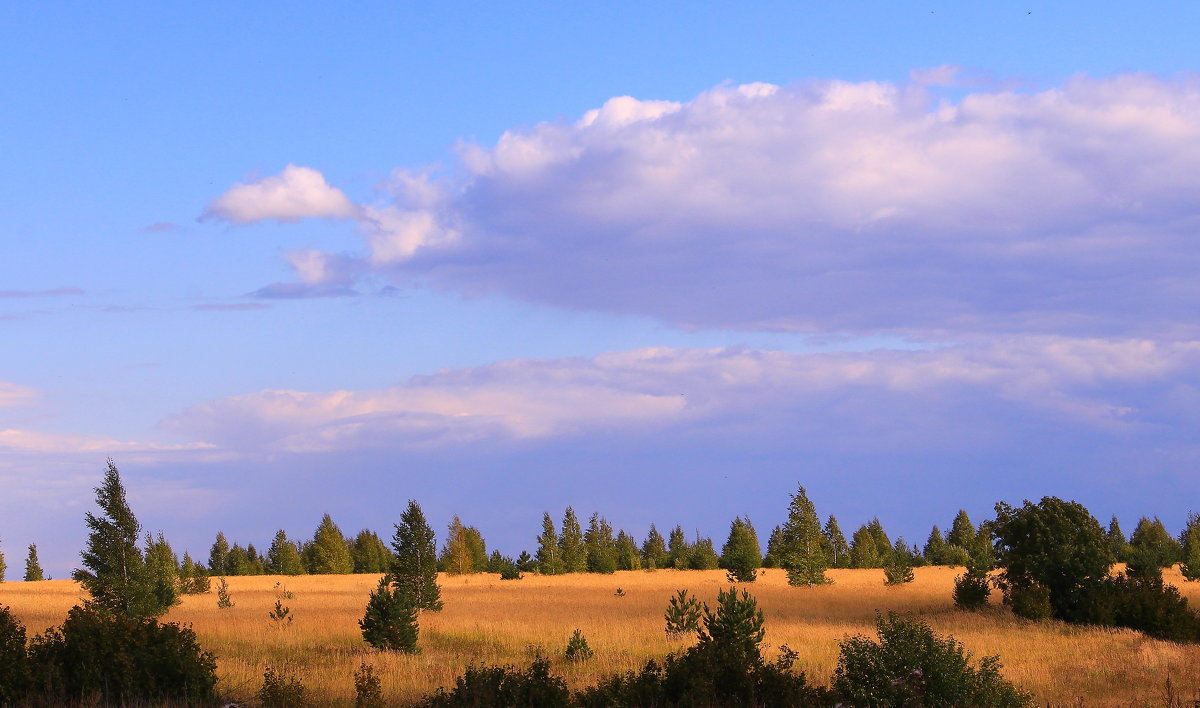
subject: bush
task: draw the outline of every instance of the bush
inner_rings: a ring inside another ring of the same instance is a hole
[[[218,609],[227,609],[233,607],[234,604],[231,598],[226,578],[219,576],[217,586],[217,605]]]
[[[420,653],[417,643],[419,634],[416,601],[412,594],[407,588],[391,585],[388,581],[388,577],[384,576],[370,596],[363,619],[358,622],[364,639],[372,647],[383,650],[393,650],[408,653]]]
[[[1090,598],[1088,622],[1130,628],[1159,639],[1178,642],[1200,642],[1200,619],[1189,609],[1188,602],[1174,586],[1164,584],[1160,579],[1144,578],[1122,574],[1105,582]]]
[[[273,667],[268,667],[264,673],[263,683],[258,693],[258,697],[263,708],[305,708],[310,705],[307,689],[303,686],[302,679],[294,672],[286,670],[278,671]]]
[[[538,656],[527,670],[522,670],[513,666],[491,667],[471,665],[465,668],[464,674],[456,679],[454,688],[448,692],[442,687],[418,705],[424,708],[452,708],[456,707],[487,708],[493,707],[564,708],[570,704],[570,693],[564,680],[550,673],[550,662],[544,658]]]
[[[214,700],[216,662],[212,654],[201,650],[193,630],[174,624],[160,624],[154,620],[104,612],[93,606],[74,606],[63,625],[35,638],[30,646],[30,664],[33,676],[33,688],[60,703],[99,697],[104,704],[173,702],[200,703]]]
[[[383,708],[384,704],[382,694],[381,682],[371,665],[362,663],[354,675],[355,691],[356,695],[355,702],[355,708]]]
[[[577,628],[569,640],[564,653],[564,658],[573,662],[579,662],[591,659],[594,655],[580,629]]]
[[[670,599],[665,615],[666,625],[666,634],[670,637],[676,637],[683,634],[699,630],[699,623],[702,613],[699,601],[689,595],[687,590],[679,590],[675,596]]]
[[[0,706],[12,705],[25,696],[30,680],[30,670],[26,648],[26,630],[15,618],[8,607],[0,605]]]
[[[952,637],[941,638],[919,619],[889,613],[887,617],[877,616],[879,642],[860,635],[843,640],[833,679],[833,690],[852,705],[886,706],[967,707],[1005,708],[1031,705],[1031,698],[1001,677],[998,656],[983,657],[977,668],[971,665],[971,654]]]
[[[1004,602],[1012,607],[1013,613],[1026,619],[1037,621],[1048,619],[1052,616],[1051,596],[1049,589],[1042,585],[1032,584],[1033,585],[1010,587],[1005,595]]]
[[[955,606],[963,610],[977,610],[986,606],[991,589],[991,584],[987,576],[978,577],[969,573],[965,573],[956,577],[954,587],[953,595]]]
[[[893,560],[888,561],[884,566],[885,580],[885,584],[890,586],[903,584],[913,582],[914,578],[914,572],[910,563],[907,559],[901,559],[893,555]]]

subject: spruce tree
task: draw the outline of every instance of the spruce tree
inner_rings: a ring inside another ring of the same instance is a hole
[[[634,537],[622,529],[618,533],[615,544],[616,566],[618,570],[639,570],[642,566],[641,555]]]
[[[227,572],[226,570],[230,548],[229,544],[223,532],[218,531],[214,542],[210,550],[210,554],[208,564],[208,569],[215,574],[223,574]]]
[[[852,536],[850,552],[851,564],[852,568],[880,568],[883,564],[883,557],[877,546],[875,537],[871,532],[868,525],[864,524]]]
[[[385,573],[390,565],[391,561],[391,553],[387,546],[375,532],[367,529],[362,529],[349,546],[354,567],[354,573],[368,574]]]
[[[612,528],[607,521],[597,513],[593,513],[590,519],[588,528],[584,535],[584,542],[587,554],[586,559],[588,572],[607,574],[613,573],[617,569],[616,554],[616,547]]]
[[[1193,513],[1189,513],[1184,531],[1181,534],[1181,544],[1183,551],[1183,561],[1180,568],[1182,574],[1186,580],[1192,582],[1200,580],[1200,515]]]
[[[831,568],[846,568],[849,561],[849,547],[845,537],[835,517],[830,514],[822,531],[824,539],[824,545]]]
[[[87,547],[81,554],[83,569],[76,569],[72,576],[90,593],[92,605],[104,611],[135,617],[158,617],[179,600],[175,588],[156,583],[148,572],[142,552],[137,546],[141,528],[126,501],[126,494],[115,464],[109,458],[103,482],[96,490],[96,501],[102,513],[101,517],[87,512],[84,520],[89,530]]]
[[[1118,517],[1114,514],[1111,518],[1106,534],[1113,556],[1119,562],[1127,562],[1129,554],[1129,543],[1119,524]]]
[[[415,607],[419,610],[439,611],[443,608],[440,596],[440,587],[437,582],[436,538],[416,500],[410,500],[407,509],[401,516],[401,523],[396,525],[392,545],[394,558],[386,580],[410,593]]]
[[[30,544],[28,548],[28,552],[25,565],[25,571],[24,580],[28,582],[40,581],[44,579],[44,574],[38,558],[36,544]]]
[[[568,506],[565,512],[559,537],[559,553],[566,573],[587,572],[587,550],[583,536],[582,528],[572,507]]]
[[[669,567],[669,558],[664,538],[652,522],[646,538],[643,543],[641,549],[642,564],[646,568],[651,570]]]
[[[949,565],[946,561],[947,553],[947,545],[938,526],[934,525],[928,538],[924,546],[923,554],[927,562],[932,565]]]
[[[317,574],[349,574],[353,572],[353,564],[345,537],[327,512],[323,517],[314,534],[312,550],[313,564],[312,573]]]
[[[689,566],[689,561],[691,553],[691,547],[681,526],[678,525],[670,532],[667,546],[668,552],[668,556],[667,560],[669,567],[677,569],[687,569]]]
[[[370,595],[363,618],[359,622],[364,640],[374,648],[409,653],[419,653],[417,642],[419,633],[417,604],[408,586],[389,584],[388,577],[380,578],[378,586]]]
[[[283,529],[279,529],[276,534],[267,552],[266,565],[272,574],[291,576],[304,574],[304,566],[298,550],[295,544],[289,540],[286,533]]]
[[[542,534],[537,537],[538,547],[536,552],[537,570],[541,575],[556,575],[565,572],[560,553],[558,536],[552,519],[548,512],[544,512]]]
[[[966,511],[960,509],[953,521],[946,540],[949,545],[958,547],[970,553],[976,548],[977,540],[977,532]]]
[[[822,544],[824,539],[819,518],[803,486],[799,486],[797,493],[791,496],[787,520],[781,530],[780,552],[779,563],[788,572],[788,581],[790,585],[805,586],[830,582],[825,574],[828,564]]]
[[[756,533],[750,521],[739,516],[731,522],[730,530],[720,556],[720,567],[726,570],[730,582],[755,582],[761,562],[761,550]]]
[[[780,557],[783,541],[783,537],[782,526],[776,525],[769,534],[766,551],[762,564],[764,568],[773,568],[780,567]]]

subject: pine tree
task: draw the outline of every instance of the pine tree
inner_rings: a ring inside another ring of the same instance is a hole
[[[218,531],[216,538],[211,548],[208,564],[209,570],[216,574],[220,574],[225,573],[228,562],[228,557],[230,550],[229,544],[223,532]]]
[[[386,572],[391,562],[391,553],[387,546],[375,532],[367,529],[362,529],[350,544],[350,550],[354,567],[354,573],[370,574]]]
[[[370,595],[363,619],[359,623],[364,640],[374,648],[409,653],[420,653],[417,644],[419,632],[418,619],[418,604],[410,591],[410,586],[389,584],[387,576],[381,578],[377,587]]]
[[[410,500],[407,509],[401,516],[401,523],[396,525],[392,544],[394,558],[386,580],[410,593],[415,607],[419,610],[440,611],[442,606],[437,576],[436,538],[416,500]]]
[[[552,519],[549,513],[544,513],[542,534],[537,537],[538,547],[536,552],[537,570],[541,575],[556,575],[565,572],[560,553],[558,536]]]
[[[584,535],[584,542],[587,552],[587,572],[609,574],[617,569],[615,541],[613,537],[613,529],[606,520],[597,513],[593,513],[590,519],[589,526]]]
[[[559,537],[559,552],[565,573],[587,572],[587,550],[583,536],[583,532],[577,517],[572,507],[568,506],[565,512]]]
[[[248,551],[238,543],[234,543],[226,557],[226,561],[224,569],[224,574],[228,576],[245,576],[251,574],[252,567]]]
[[[828,564],[822,545],[824,539],[819,518],[803,486],[799,486],[797,493],[791,496],[788,518],[782,528],[779,554],[780,565],[788,572],[788,584],[804,586],[827,583],[828,579],[825,574]]]
[[[640,569],[642,565],[640,552],[633,536],[623,530],[618,532],[615,546],[616,558],[616,565],[618,570],[636,570]]]
[[[970,553],[977,547],[977,532],[966,511],[960,509],[952,523],[950,531],[946,538],[948,544],[965,550]]]
[[[713,570],[719,568],[719,558],[716,552],[711,538],[697,536],[696,541],[691,545],[687,568],[693,570]]]
[[[439,559],[439,565],[447,574],[454,575],[468,574],[474,572],[474,567],[471,552],[466,536],[466,530],[456,514],[448,526],[448,534]]]
[[[1120,527],[1117,515],[1112,515],[1106,534],[1114,558],[1119,562],[1127,562],[1130,549],[1128,540]]]
[[[844,568],[848,566],[849,558],[849,547],[845,537],[835,517],[831,514],[828,518],[822,532],[825,540],[825,547],[831,568]]]
[[[761,550],[756,532],[748,519],[742,519],[739,515],[731,523],[730,530],[720,556],[720,567],[727,570],[730,582],[755,582],[757,575],[757,570],[761,563]]]
[[[923,553],[926,560],[932,565],[948,565],[947,560],[947,545],[938,526],[934,525],[928,538],[924,546]]]
[[[669,567],[677,569],[687,569],[689,565],[689,561],[691,554],[691,547],[681,526],[677,525],[669,534],[667,549],[668,549],[668,557],[667,559]]]
[[[1181,544],[1183,551],[1183,561],[1180,568],[1182,574],[1186,580],[1192,582],[1200,580],[1200,515],[1193,513],[1189,513],[1184,531],[1181,534]]]
[[[644,567],[651,570],[669,567],[669,558],[665,540],[652,522],[646,538],[642,545],[641,550],[642,563]]]
[[[89,530],[87,548],[80,554],[85,568],[74,570],[73,576],[91,595],[93,605],[105,611],[136,617],[158,617],[179,600],[175,589],[155,582],[148,572],[143,555],[137,544],[141,528],[126,501],[126,495],[115,464],[109,458],[103,482],[96,490],[96,501],[103,515],[97,516],[88,511],[84,518]]]
[[[765,568],[773,568],[780,567],[780,557],[783,541],[783,535],[782,526],[776,525],[772,530],[768,538],[767,546],[762,565]]]
[[[28,552],[25,565],[25,571],[24,580],[28,582],[40,581],[44,579],[44,574],[38,558],[36,544],[30,544],[28,548]]]
[[[314,574],[348,574],[353,572],[353,564],[346,541],[341,531],[332,520],[330,515],[326,512],[314,534],[312,552]]]
[[[267,552],[266,565],[272,574],[291,576],[304,574],[304,566],[298,550],[295,543],[289,540],[286,533],[283,529],[279,529],[276,534]]]
[[[875,537],[871,532],[868,525],[864,524],[852,536],[850,552],[851,564],[852,568],[880,568],[883,564],[883,557],[877,546]]]

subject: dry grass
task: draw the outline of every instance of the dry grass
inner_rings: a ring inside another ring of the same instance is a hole
[[[237,577],[228,579],[235,607],[218,611],[214,594],[187,597],[165,619],[193,624],[204,646],[219,656],[220,691],[233,698],[250,698],[258,689],[265,666],[288,663],[302,672],[305,684],[323,705],[352,705],[354,670],[364,661],[375,665],[389,700],[415,699],[440,685],[450,685],[467,662],[526,664],[537,650],[555,659],[555,666],[575,688],[593,682],[599,676],[637,668],[645,661],[683,646],[664,637],[662,613],[674,591],[686,587],[711,604],[725,583],[724,572],[665,571],[624,572],[613,575],[526,576],[522,581],[500,581],[496,575],[441,577],[446,610],[421,616],[420,656],[380,654],[365,647],[356,624],[378,576]],[[830,571],[834,585],[807,589],[788,588],[782,571],[770,570],[749,588],[766,615],[768,652],[785,643],[800,655],[798,668],[825,682],[837,661],[838,641],[848,634],[872,633],[875,610],[895,610],[920,614],[937,632],[953,634],[977,655],[1000,654],[1008,677],[1033,692],[1041,704],[1066,705],[1161,705],[1164,681],[1169,674],[1182,697],[1200,697],[1200,646],[1184,646],[1148,639],[1136,632],[1026,623],[1000,607],[979,614],[954,611],[950,598],[955,569],[918,568],[914,584],[885,588],[880,570]],[[78,601],[81,592],[72,581],[0,584],[0,597],[33,632],[61,622],[69,606]],[[578,667],[560,660],[566,640],[578,626],[597,655]],[[291,627],[279,630],[266,616],[275,603],[278,580],[296,595],[285,603],[297,618]],[[1200,589],[1168,571],[1166,575],[1195,604],[1200,602]],[[613,595],[618,586],[626,590],[624,598]]]

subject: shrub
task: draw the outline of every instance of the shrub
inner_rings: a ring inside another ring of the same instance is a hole
[[[1159,639],[1178,642],[1200,642],[1200,619],[1189,609],[1188,602],[1173,585],[1164,585],[1161,579],[1145,578],[1122,574],[1105,582],[1090,598],[1087,620],[1093,623],[1130,628]]]
[[[354,675],[355,691],[355,708],[383,708],[384,704],[382,694],[381,681],[370,664],[362,663]]]
[[[666,632],[669,637],[676,637],[683,634],[699,630],[699,623],[702,613],[699,601],[689,595],[687,590],[679,590],[675,596],[670,599],[665,615],[666,625]]]
[[[386,576],[381,578],[377,587],[371,594],[363,618],[359,623],[364,640],[373,647],[382,650],[393,650],[409,653],[420,653],[417,644],[419,632],[416,601],[408,588],[390,585]]]
[[[914,573],[910,559],[900,557],[898,554],[893,554],[892,558],[884,564],[885,584],[890,586],[903,584],[913,582],[914,578]]]
[[[28,658],[26,648],[26,630],[15,618],[8,607],[0,605],[0,706],[14,704],[25,695],[30,679]]]
[[[591,659],[594,655],[586,639],[582,634],[581,630],[577,628],[569,640],[564,652],[564,656],[568,661],[577,662],[585,661]]]
[[[518,565],[515,563],[511,562],[502,567],[500,571],[500,580],[521,580],[523,576]]]
[[[454,688],[448,692],[442,687],[418,705],[424,708],[442,708],[465,707],[477,708],[498,707],[564,708],[570,704],[570,693],[564,680],[550,673],[550,662],[546,659],[538,656],[528,669],[522,670],[513,666],[491,667],[468,665],[461,676],[456,679]]]
[[[152,619],[105,612],[94,606],[73,606],[61,628],[53,628],[33,640],[30,646],[30,664],[34,678],[33,688],[60,703],[99,697],[104,704],[177,702],[202,703],[213,700],[216,681],[216,663],[212,654],[201,650],[193,630],[174,624],[160,624]]]
[[[1049,589],[1041,585],[1033,584],[1023,586],[1011,587],[1005,595],[1005,603],[1011,606],[1013,611],[1017,616],[1036,621],[1047,619],[1052,616],[1051,596]]]
[[[310,705],[308,693],[299,675],[286,669],[279,671],[270,666],[264,671],[263,682],[258,694],[259,700],[263,708],[305,708]]]
[[[833,690],[852,705],[888,706],[967,707],[1003,708],[1032,705],[1030,697],[1002,678],[998,656],[983,657],[977,668],[971,665],[971,654],[952,637],[941,638],[919,619],[889,613],[886,617],[877,616],[878,642],[861,635],[848,638],[841,643],[839,659],[833,678]]]
[[[987,605],[991,589],[991,585],[987,576],[979,577],[968,572],[956,577],[954,585],[953,598],[956,607],[963,610],[977,610]]]
[[[226,609],[234,606],[228,587],[227,580],[223,577],[219,577],[217,585],[217,607],[220,609]]]

